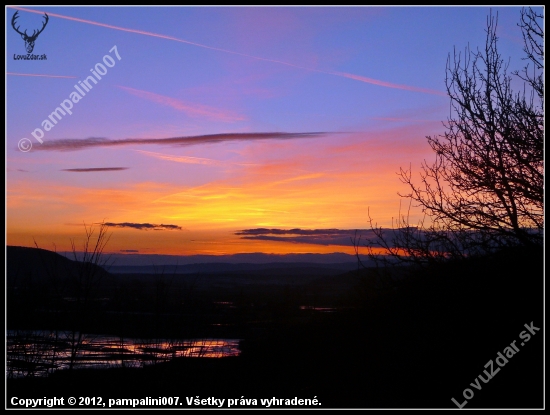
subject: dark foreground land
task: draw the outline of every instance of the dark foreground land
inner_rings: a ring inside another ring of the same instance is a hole
[[[13,398],[65,397],[65,405],[69,397],[101,397],[108,408],[108,399],[179,397],[178,408],[188,408],[186,397],[225,399],[224,408],[232,398],[234,405],[263,407],[261,398],[318,399],[317,408],[458,408],[451,398],[466,408],[543,408],[543,252],[512,251],[487,258],[460,263],[434,266],[420,271],[394,270],[400,277],[394,280],[373,270],[332,275],[329,271],[279,270],[284,279],[274,280],[275,269],[260,277],[261,272],[233,275],[225,281],[220,273],[213,284],[197,288],[197,277],[118,275],[106,276],[93,316],[79,321],[83,330],[128,336],[136,335],[229,337],[242,339],[240,356],[223,358],[181,358],[140,368],[57,370],[50,377],[7,378],[7,407]],[[44,294],[29,298],[38,281],[26,287],[21,278],[11,284],[8,277],[8,330],[75,325],[72,303]],[[518,350],[513,356],[508,348],[514,340]],[[200,407],[209,407],[206,400]]]

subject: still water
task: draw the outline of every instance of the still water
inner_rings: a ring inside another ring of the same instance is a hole
[[[79,341],[78,333],[47,331],[8,331],[6,340],[7,348],[7,358],[6,373],[8,377],[35,376],[45,376],[56,370],[62,370],[70,368],[72,362],[74,368],[142,367],[146,365],[167,361],[180,357],[196,357],[217,358],[231,356],[239,356],[239,339],[150,339],[124,338],[113,336],[82,334]]]

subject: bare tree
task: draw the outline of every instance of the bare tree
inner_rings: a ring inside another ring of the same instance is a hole
[[[451,101],[451,114],[444,126],[447,130],[443,135],[426,137],[435,155],[435,162],[422,162],[419,184],[414,181],[411,168],[399,170],[400,180],[410,188],[409,194],[399,194],[421,209],[425,217],[417,224],[410,224],[409,213],[400,214],[392,230],[385,230],[370,222],[377,237],[372,243],[386,249],[389,258],[422,263],[489,253],[507,246],[542,246],[543,230],[544,139],[543,82],[543,34],[540,21],[543,17],[532,10],[522,9],[520,27],[524,36],[526,58],[532,65],[514,73],[523,84],[522,92],[513,92],[512,78],[508,73],[508,64],[498,52],[496,31],[498,16],[488,15],[485,47],[474,52],[467,47],[464,54],[455,52],[447,61],[445,84]]]
[[[68,337],[71,349],[69,369],[73,368],[80,349],[84,339],[82,330],[87,322],[88,318],[91,316],[95,298],[103,278],[106,274],[105,267],[108,265],[110,256],[106,257],[104,254],[104,250],[111,236],[108,232],[108,226],[103,222],[99,224],[99,229],[94,239],[95,230],[93,225],[87,226],[84,223],[85,232],[85,236],[80,258],[75,240],[71,238],[71,248],[74,260],[76,264],[76,275],[73,276],[74,300],[75,307],[73,324]]]
[[[58,327],[59,323],[55,323],[56,328],[52,331],[54,352],[51,358],[52,364],[49,366],[55,366],[57,348],[60,343],[67,343],[69,349],[69,368],[73,370],[82,345],[85,340],[83,330],[85,330],[90,320],[96,314],[100,299],[98,298],[103,280],[108,273],[105,269],[110,263],[110,256],[105,255],[104,250],[111,236],[108,230],[108,225],[101,221],[97,234],[94,225],[84,225],[85,232],[84,241],[80,252],[74,239],[70,239],[73,261],[62,260],[58,255],[46,255],[44,250],[40,249],[36,241],[34,241],[36,248],[40,251],[41,267],[47,277],[47,284],[42,289],[42,296],[51,297],[54,304],[48,304],[47,310],[52,306],[63,311],[69,317],[66,329],[60,331]]]
[[[523,8],[521,12],[521,20],[518,26],[522,29],[522,33],[524,41],[524,50],[526,57],[522,59],[529,61],[534,65],[531,70],[528,63],[524,68],[521,74],[518,70],[513,73],[518,76],[531,86],[541,100],[541,105],[544,103],[542,99],[544,91],[543,73],[544,65],[544,47],[543,43],[544,35],[542,24],[543,15],[534,11],[531,8],[527,9]]]

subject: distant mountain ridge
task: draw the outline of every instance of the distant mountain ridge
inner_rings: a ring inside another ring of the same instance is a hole
[[[255,272],[265,270],[275,271],[309,269],[322,269],[330,273],[342,273],[356,270],[358,266],[357,258],[353,255],[342,253],[320,254],[272,254],[258,253],[223,255],[219,256],[211,255],[193,255],[187,256],[140,254],[116,254],[105,254],[105,258],[109,257],[108,265],[103,268],[109,273],[124,274],[158,274],[162,273],[171,274],[190,274],[232,272]],[[32,274],[34,278],[43,279],[47,278],[54,268],[66,275],[76,273],[78,264],[74,259],[72,252],[54,252],[37,248],[13,246],[7,246],[7,266],[8,276]],[[372,265],[367,257],[362,259],[364,265]],[[82,259],[82,253],[77,253],[77,258]]]
[[[315,253],[297,254],[277,254],[255,253],[246,253],[227,255],[178,255],[144,254],[135,253],[129,254],[115,253],[111,253],[110,256],[112,266],[158,266],[169,265],[174,266],[200,264],[270,264],[281,263],[326,264],[357,263],[357,256],[344,253],[339,253],[319,254]],[[362,255],[360,260],[368,262],[367,256]]]
[[[268,269],[271,270],[286,270],[291,269],[295,270],[304,269],[316,269],[331,270],[335,272],[345,272],[352,271],[357,269],[357,261],[353,262],[322,264],[303,262],[256,263],[199,263],[180,265],[126,265],[118,266],[116,265],[105,268],[111,273],[154,274],[160,273],[171,274],[194,274],[207,273],[260,271]]]

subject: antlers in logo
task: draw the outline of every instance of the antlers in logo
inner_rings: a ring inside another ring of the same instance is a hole
[[[27,29],[25,32],[21,32],[19,29],[20,26],[16,27],[16,20],[18,17],[18,11],[16,11],[12,18],[11,22],[14,29],[17,33],[19,33],[25,42],[25,47],[28,53],[32,53],[34,48],[34,44],[39,34],[43,31],[47,24],[49,19],[48,15],[46,13],[44,14],[45,20],[41,29],[37,31],[34,29],[32,36],[27,35]]]

